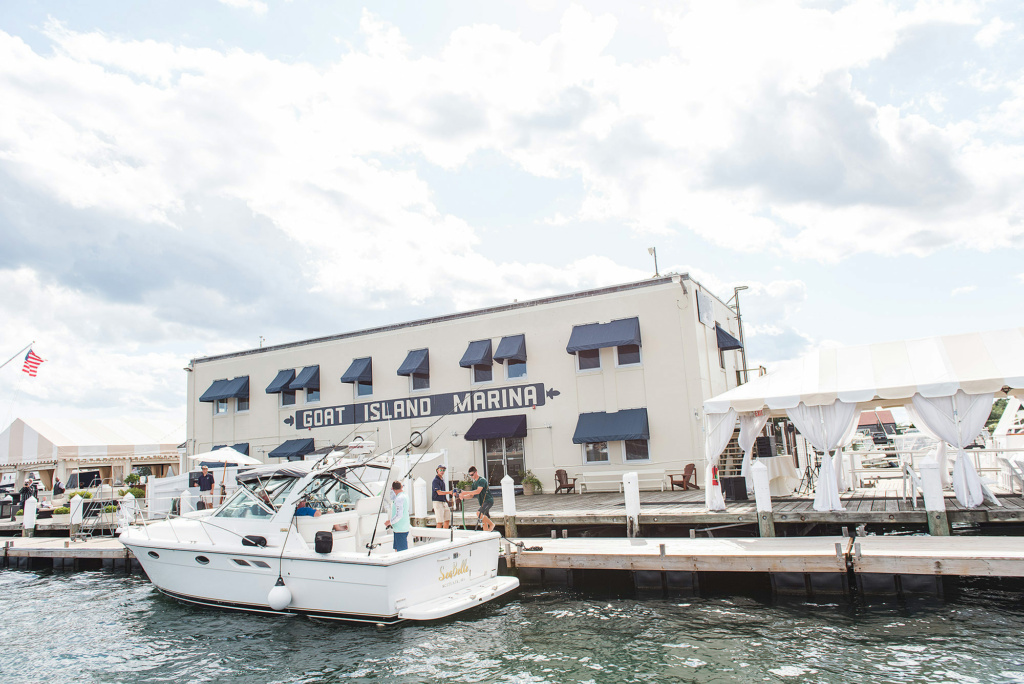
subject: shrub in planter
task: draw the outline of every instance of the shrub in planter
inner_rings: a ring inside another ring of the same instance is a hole
[[[75,496],[79,496],[83,499],[92,499],[92,493],[87,491],[79,490],[66,493],[69,500]]]
[[[102,512],[107,513],[109,513],[116,512],[118,509],[116,505],[111,504],[106,506],[102,509]]]
[[[543,483],[529,470],[524,473],[522,480],[525,495],[530,495],[543,492]]]
[[[133,487],[139,483],[141,479],[139,475],[135,473],[129,473],[124,479],[124,483],[128,486]]]
[[[17,512],[16,510],[15,516],[18,517],[22,516],[24,512],[23,510],[18,510]]]
[[[65,506],[61,506],[53,510],[53,514],[56,515],[70,514],[70,508]]]
[[[137,487],[131,487],[126,490],[119,490],[119,496],[123,497],[127,493],[131,493],[135,499],[145,498],[145,489]]]

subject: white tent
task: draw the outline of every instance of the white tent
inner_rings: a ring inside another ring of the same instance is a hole
[[[963,448],[977,437],[987,419],[995,392],[1024,396],[1024,328],[817,350],[802,358],[780,364],[775,371],[704,402],[707,424],[718,427],[707,432],[709,465],[715,465],[723,447],[723,433],[733,431],[735,423],[726,418],[731,411],[739,415],[767,412],[772,415],[788,415],[804,436],[820,451],[839,450],[854,428],[861,408],[905,406],[919,428],[958,449],[953,481],[958,500],[970,508],[982,503],[981,481]],[[815,507],[820,510],[839,510],[836,464],[825,458],[816,491]],[[706,495],[710,510],[722,509],[712,491]]]

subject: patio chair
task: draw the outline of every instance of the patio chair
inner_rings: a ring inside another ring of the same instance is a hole
[[[563,490],[567,493],[575,492],[577,478],[568,478],[566,470],[560,469],[555,472],[556,484],[555,494],[556,494]]]
[[[694,489],[699,490],[700,488],[696,483],[695,471],[696,471],[695,465],[691,463],[685,466],[682,475],[674,474],[670,476],[671,485],[673,490],[678,486],[685,491],[689,489]]]

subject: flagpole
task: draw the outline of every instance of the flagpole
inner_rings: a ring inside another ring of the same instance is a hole
[[[35,341],[32,341],[13,356],[2,364],[0,364],[0,368],[5,366],[20,355],[27,349],[31,348]]]

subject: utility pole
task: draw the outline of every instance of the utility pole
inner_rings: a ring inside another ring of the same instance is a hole
[[[748,286],[736,286],[734,289],[734,297],[735,301],[734,310],[736,314],[739,334],[739,340],[741,344],[741,357],[743,382],[748,383],[748,378],[747,361],[743,328],[741,314],[739,292],[748,289]]]
[[[656,248],[654,247],[648,247],[648,253],[654,257],[655,273],[655,277],[659,277],[659,273],[657,261]]]

